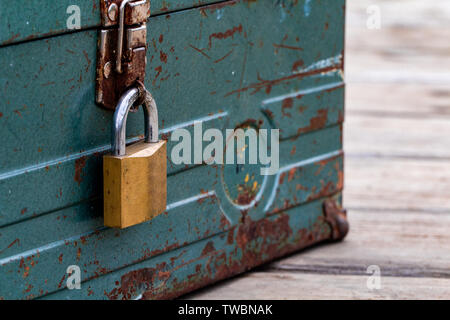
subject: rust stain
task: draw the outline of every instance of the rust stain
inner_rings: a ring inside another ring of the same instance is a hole
[[[18,239],[16,239],[8,245],[5,249],[1,250],[0,249],[0,253],[2,253],[13,246],[13,245],[18,244],[16,245],[20,245],[20,239],[16,238]]]
[[[317,74],[326,73],[334,71],[340,68],[338,64],[337,66],[332,66],[320,69],[313,70],[294,74],[288,76],[273,80],[266,80],[261,78],[258,73],[257,78],[260,81],[249,86],[240,88],[226,93],[224,97],[227,97],[234,94],[239,94],[246,91],[253,90],[250,94],[252,95],[265,88],[266,92],[270,92],[271,87],[282,83],[291,80],[305,77]]]
[[[18,238],[16,239],[11,243],[9,244],[7,248],[11,248],[13,245],[17,243],[18,244],[20,244],[20,240]]]
[[[53,81],[49,81],[49,82],[42,84],[40,85],[44,87],[46,86],[53,85],[56,83]]]
[[[64,280],[66,276],[66,274],[64,274],[60,281],[58,285],[58,288],[61,288],[63,284]]]
[[[5,45],[6,44],[12,43],[15,40],[20,37],[20,33],[16,33],[18,34],[13,34],[9,39],[5,41]]]
[[[155,84],[157,79],[160,75],[162,72],[162,66],[157,66],[159,67],[155,67],[155,71],[157,72],[154,79],[152,83],[153,83],[153,85]]]
[[[79,186],[82,181],[83,171],[83,170],[86,164],[86,156],[83,156],[75,160],[75,172],[74,179],[78,184]]]
[[[24,272],[23,272],[22,276],[24,279],[28,277],[30,272],[31,267],[33,267],[38,263],[32,259],[36,258],[35,257],[35,255],[32,255],[28,257],[27,256],[26,260],[23,258],[21,258],[19,266],[19,268],[22,268]],[[28,263],[29,265],[26,264]],[[38,255],[39,257],[39,254]]]
[[[310,119],[310,123],[308,127],[299,128],[297,131],[298,134],[300,134],[311,131],[324,128],[326,126],[328,118],[328,110],[326,109],[319,109],[317,112],[317,116]]]
[[[247,174],[245,178],[244,183],[240,184],[237,185],[238,194],[236,199],[232,200],[236,203],[240,205],[247,205],[251,203],[255,198],[260,188],[258,184],[258,182],[253,180],[253,176],[251,177]]]
[[[90,60],[88,55],[86,51],[84,50],[83,49],[83,53],[85,57],[85,60],[86,58],[88,64],[87,65],[85,69],[85,70],[87,73],[91,65],[91,60]]]
[[[234,50],[233,48],[232,50],[227,53],[226,55],[221,58],[214,61],[214,63],[217,63],[222,61],[228,57]]]
[[[307,191],[308,189],[309,188],[300,184],[296,184],[296,188],[297,192],[299,190]]]
[[[167,54],[162,51],[160,51],[160,58],[161,62],[166,63],[167,63]]]
[[[297,71],[300,67],[304,66],[304,62],[301,58],[300,60],[294,62],[294,64],[292,66],[292,71]]]
[[[263,111],[269,119],[273,120],[274,118],[274,113],[269,109],[264,109]]]
[[[242,34],[243,29],[242,24],[239,24],[239,26],[236,26],[223,32],[214,33],[209,36],[209,47],[211,50],[212,44],[212,39],[220,39],[218,40],[226,39],[230,37],[234,39],[234,36],[236,32],[240,34]]]
[[[282,245],[282,239],[288,239],[292,234],[292,230],[289,224],[289,216],[286,214],[280,214],[275,220],[267,219],[263,219],[255,222],[248,217],[242,225],[238,228],[235,241],[237,245],[243,252],[243,260],[247,266],[247,268],[259,265],[265,260],[262,257],[261,252],[269,256],[277,256]],[[254,243],[258,244],[255,249]]]
[[[288,182],[292,181],[294,179],[296,171],[297,171],[297,168],[293,168],[289,170],[288,177]]]
[[[308,196],[307,201],[309,201],[314,200],[320,198],[329,196],[333,194],[338,191],[334,182],[330,181],[326,183],[322,180],[321,183],[321,187],[319,191],[314,190],[310,190],[313,192]]]
[[[178,297],[183,294],[257,266],[263,263],[289,253],[306,247],[310,245],[330,238],[331,232],[323,216],[319,217],[309,229],[301,229],[295,232],[290,228],[289,216],[283,212],[276,216],[253,222],[248,215],[243,224],[234,227],[228,231],[227,240],[228,245],[236,245],[236,249],[227,254],[224,250],[215,250],[212,241],[207,242],[200,256],[185,262],[174,268],[168,269],[166,262],[160,263],[156,267],[134,270],[122,276],[120,282],[116,282],[117,287],[109,292],[103,292],[110,299],[129,299],[142,294],[142,299],[170,299]],[[188,274],[181,282],[174,275],[177,270],[189,265],[194,265],[194,273]],[[202,259],[207,262],[201,264],[197,263]],[[182,258],[180,254],[176,259]]]
[[[303,114],[303,112],[308,108],[306,106],[302,105],[301,104],[298,108],[298,112],[301,114]]]
[[[286,174],[286,172],[282,172],[280,175],[279,180],[279,184],[283,184],[284,183],[284,179]]]
[[[235,202],[240,205],[246,205],[250,204],[255,197],[254,193],[253,195],[246,187],[242,193],[241,191],[238,195],[238,198],[233,202]]]
[[[210,253],[215,251],[217,249],[215,249],[213,241],[209,241],[206,245],[204,249],[202,251],[202,255],[206,255]]]
[[[189,44],[189,46],[198,52],[201,53],[201,54],[209,59],[210,59],[212,58],[208,55],[202,50],[193,46],[194,45]]]
[[[167,267],[166,261],[158,265],[154,268],[146,268],[132,271],[126,274],[121,277],[120,286],[115,288],[108,293],[105,290],[104,294],[111,300],[126,299],[130,299],[134,296],[139,295],[141,291],[147,291],[153,289],[153,285],[156,280],[161,280],[168,279],[171,275],[164,272]]]
[[[291,118],[292,117],[290,113],[285,111],[287,110],[285,109],[291,109],[293,105],[293,98],[287,98],[283,100],[282,105],[282,113],[283,117],[287,117]]]
[[[230,225],[230,221],[223,215],[222,214],[220,221],[220,228],[223,230],[227,230]]]
[[[24,288],[24,293],[27,293],[31,291],[34,286],[32,284],[28,284],[27,288],[25,290]]]
[[[272,45],[276,48],[288,49],[292,50],[303,51],[303,48],[299,47],[290,46],[281,44],[274,44]]]
[[[291,156],[295,155],[296,151],[296,146],[292,146],[294,147],[292,148],[290,154]]]

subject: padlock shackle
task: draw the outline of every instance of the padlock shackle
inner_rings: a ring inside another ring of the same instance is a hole
[[[133,105],[139,97],[139,89],[135,88],[131,88],[122,95],[119,101],[114,115],[112,131],[113,140],[112,143],[112,153],[116,156],[122,156],[126,154],[126,124],[128,113]],[[142,103],[145,120],[145,142],[150,143],[159,142],[158,131],[158,113],[156,104],[151,94],[145,89],[145,95],[143,105]]]

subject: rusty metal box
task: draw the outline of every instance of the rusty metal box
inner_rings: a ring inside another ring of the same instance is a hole
[[[103,227],[102,201],[102,155],[110,149],[110,129],[113,112],[95,105],[98,32],[101,27],[101,0],[42,0],[38,2],[17,0],[0,2],[0,137],[0,299],[149,299],[172,298],[244,271],[278,257],[323,241],[342,238],[348,229],[344,212],[340,209],[343,184],[342,126],[344,118],[344,84],[343,77],[345,0],[235,0],[229,1],[199,0],[151,0],[151,15],[147,22],[147,59],[145,85],[158,102],[161,136],[167,141],[168,156],[175,144],[170,138],[175,129],[184,128],[192,133],[195,123],[201,123],[204,130],[215,127],[221,130],[250,126],[259,129],[280,128],[279,168],[275,175],[261,176],[257,165],[236,165],[176,164],[168,157],[167,211],[148,222],[122,230]],[[132,113],[128,121],[128,141],[140,140],[144,129],[140,113]],[[81,273],[80,289],[66,287],[74,265]],[[68,30],[69,19],[79,9],[81,27]]]

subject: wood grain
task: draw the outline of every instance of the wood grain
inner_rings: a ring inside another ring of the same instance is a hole
[[[346,87],[346,112],[347,120],[352,120],[347,117],[359,116],[390,118],[394,120],[411,119],[423,120],[424,119],[439,119],[446,120],[450,115],[450,86],[446,85],[401,84],[383,83],[349,83]]]
[[[405,1],[393,0],[347,0],[346,56],[346,83],[356,82],[397,83],[430,83],[435,84],[450,83],[450,43],[442,40],[450,37],[449,20],[450,5],[446,0],[431,1],[421,0],[411,0]],[[369,15],[366,10],[370,6],[377,6],[380,11],[381,29],[370,29],[365,26]]]
[[[441,161],[422,159],[368,157],[352,157],[348,156],[345,162],[344,170],[346,174],[344,182],[344,205],[348,207],[366,208],[416,210],[440,212],[450,214],[450,161],[446,160]]]
[[[278,300],[299,299],[303,300],[310,299],[324,300],[343,299],[418,299],[417,291],[421,293],[420,297],[427,299],[444,299],[450,297],[450,279],[382,277],[380,290],[369,290],[366,285],[368,276],[330,275],[323,275],[301,273],[281,272],[276,273],[270,272],[260,272],[258,273],[249,273],[238,278],[219,284],[212,290],[205,290],[191,296],[191,298],[208,300],[209,299],[237,300],[252,299],[269,299]]]
[[[450,215],[426,212],[416,213],[408,211],[399,212],[379,211],[366,211],[354,209],[350,211],[349,218],[351,225],[351,230],[345,241],[317,247],[273,263],[267,266],[268,269],[285,270],[296,270],[311,273],[319,273],[365,275],[368,265],[379,265],[384,276],[415,277],[439,277],[450,278],[450,236],[447,232],[450,228]]]
[[[311,299],[323,300],[344,299],[447,299],[450,295],[450,279],[387,277],[382,277],[380,290],[371,290],[367,288],[367,276],[333,275],[324,275],[284,272],[253,272],[232,280],[218,284],[213,288],[209,288],[192,295],[188,298],[211,300],[215,299],[232,300],[257,299],[268,299],[279,300],[298,299],[302,300]]]

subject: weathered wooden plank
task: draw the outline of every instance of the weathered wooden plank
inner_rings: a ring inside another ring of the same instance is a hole
[[[390,30],[370,30],[364,27],[352,29],[348,27],[346,61],[352,61],[346,65],[347,83],[368,81],[379,82],[383,81],[410,83],[432,83],[436,84],[449,83],[450,47],[446,42],[439,42],[433,48],[431,40],[440,37],[450,37],[450,30],[443,35],[441,31],[434,29],[422,32],[410,29]]]
[[[345,196],[346,205],[353,207],[388,209],[425,210],[444,212],[449,212],[450,204],[450,161],[435,161],[379,158],[375,157],[347,157],[345,163],[346,178],[344,187],[346,191]]]
[[[365,132],[355,127],[361,121],[353,121],[353,116],[362,116],[371,117],[374,122],[379,122],[385,124],[386,118],[402,120],[405,119],[415,119],[430,124],[426,121],[430,118],[445,120],[450,119],[450,91],[449,86],[444,84],[428,85],[419,84],[365,83],[351,83],[346,86],[346,95],[347,99],[346,108],[346,115],[350,117],[349,121],[353,133],[359,130],[358,134],[365,135]],[[432,125],[430,125],[430,129],[422,133],[426,135],[433,134]],[[351,135],[348,141],[351,142],[356,135]],[[409,130],[413,133],[420,130]],[[404,127],[404,125],[399,125],[399,127]],[[370,135],[374,135],[371,131]]]
[[[262,299],[285,300],[283,299],[302,300],[367,299],[448,299],[450,295],[450,279],[382,277],[380,290],[371,290],[367,288],[367,276],[322,275],[281,272],[274,273],[268,272],[253,272],[241,276],[235,279],[223,282],[211,288],[182,297],[184,299],[200,299],[241,300]]]
[[[450,151],[448,147],[450,144],[450,119],[425,117],[424,118],[390,117],[373,117],[364,115],[352,115],[349,113],[344,131],[344,135],[346,138],[345,148],[349,155],[354,154],[358,155],[371,154],[374,156],[392,156],[416,158],[437,158],[450,159]]]
[[[441,40],[450,36],[449,29],[442,26],[448,25],[448,14],[450,10],[446,0],[434,1],[431,7],[428,1],[420,0],[408,1],[408,3],[401,1],[379,1],[356,0],[347,2],[348,13],[346,61],[351,63],[346,64],[347,83],[368,81],[379,82],[387,81],[392,82],[433,83],[437,84],[450,83],[450,75],[448,71],[450,66],[450,46],[448,42]],[[365,25],[369,16],[366,10],[371,6],[376,6],[380,9],[381,29],[370,29]]]
[[[371,265],[378,265],[381,269],[382,275],[406,277],[425,277],[450,278],[450,236],[447,232],[450,228],[450,214],[427,212],[416,213],[408,211],[399,211],[393,212],[388,209],[377,211],[349,209],[349,219],[351,223],[351,230],[344,242],[314,248],[273,263],[267,266],[268,270],[280,270],[297,272],[362,275],[366,273],[367,267]]]
[[[367,8],[370,6],[377,6],[381,9],[382,26],[404,26],[412,28],[433,27],[440,30],[444,25],[450,25],[448,17],[450,14],[450,8],[447,0],[434,0],[432,3],[427,0],[410,0],[406,1],[402,0],[347,0],[347,6],[348,16],[347,25],[351,27],[358,26],[365,26],[367,19]]]

